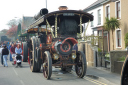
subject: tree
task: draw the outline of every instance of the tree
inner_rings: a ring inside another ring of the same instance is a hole
[[[19,36],[21,33],[21,24],[19,22],[17,30],[17,38],[18,40],[19,38],[18,34]]]
[[[126,33],[125,36],[124,41],[125,39],[125,47],[127,47],[128,45],[128,33]]]
[[[13,19],[11,20],[6,24],[9,26],[9,29],[6,34],[10,37],[15,37],[15,40],[17,38],[19,31],[21,28],[20,28],[17,30],[19,22],[20,24],[22,20],[20,19]],[[18,34],[17,32],[18,30]]]
[[[16,38],[17,28],[19,26],[14,25],[10,27],[6,34],[10,37],[14,37],[15,36]]]
[[[17,25],[18,23],[16,19],[13,19],[11,20],[6,24],[10,27]]]
[[[7,33],[8,29],[4,29],[0,31],[1,32],[5,34]]]
[[[10,27],[16,25],[16,26],[23,21],[20,19],[16,20],[18,19],[13,19],[11,20],[6,24]]]
[[[111,19],[107,18],[106,19],[105,23],[104,24],[104,28],[109,31],[111,30],[112,31],[112,35],[113,47],[113,51],[114,49],[114,42],[113,31],[118,28],[120,28],[120,24],[119,20],[116,19],[118,18],[111,17]]]

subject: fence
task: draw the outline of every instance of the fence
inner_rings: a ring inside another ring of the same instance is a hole
[[[96,61],[96,67],[103,67],[107,68],[107,65],[110,64],[110,56],[108,52],[96,52],[96,59],[95,57]]]

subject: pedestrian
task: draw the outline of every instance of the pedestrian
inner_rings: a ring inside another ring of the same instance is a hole
[[[14,42],[14,46],[16,49],[17,45],[16,42]]]
[[[2,52],[4,63],[3,62],[5,68],[5,66],[8,67],[7,61],[7,57],[9,53],[9,52],[6,45],[5,45],[2,51]]]
[[[15,49],[16,56],[15,57],[19,55],[22,57],[21,52],[22,54],[22,50],[19,43]],[[18,67],[17,65],[16,67]],[[22,58],[21,59],[22,61]],[[21,65],[20,66],[21,68]]]
[[[3,66],[3,60],[2,51],[3,47],[0,47],[0,51],[1,57],[1,63]]]
[[[15,53],[17,54],[21,54],[22,52],[22,50],[19,43],[15,49]]]
[[[10,43],[10,46],[9,44],[8,48],[10,55],[9,54],[10,57],[10,61],[13,61],[11,51],[10,50],[12,43]]]
[[[14,65],[16,64],[16,61],[15,56],[16,56],[15,52],[15,48],[14,44],[12,44],[10,50],[10,52],[12,56],[14,62],[11,64]]]

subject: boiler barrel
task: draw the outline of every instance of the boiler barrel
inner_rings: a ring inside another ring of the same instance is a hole
[[[36,19],[36,20],[40,18],[42,16],[48,13],[48,10],[46,8],[42,8],[44,9],[41,9],[39,13],[33,17]]]

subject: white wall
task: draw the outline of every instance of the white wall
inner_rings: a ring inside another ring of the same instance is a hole
[[[91,22],[89,23],[86,33],[86,35],[90,35],[94,33],[92,33],[92,28],[99,27],[99,26],[103,26],[103,6],[101,6],[99,7],[94,9],[90,11],[87,12],[91,14],[93,12],[94,19],[93,22],[93,27],[91,27]],[[101,9],[101,25],[98,25],[98,10]],[[85,26],[86,28],[87,24],[87,22]]]

